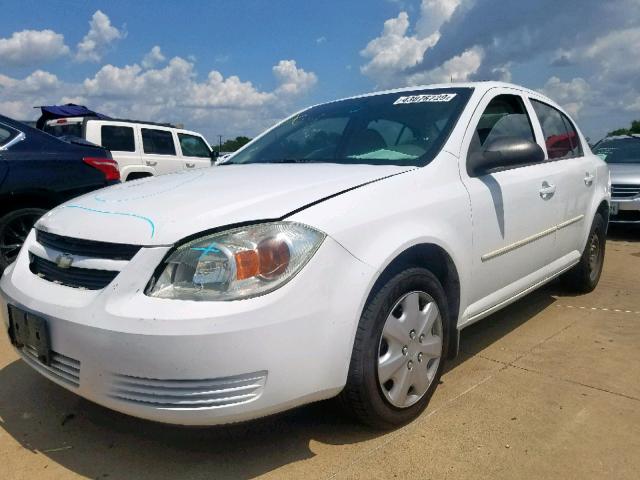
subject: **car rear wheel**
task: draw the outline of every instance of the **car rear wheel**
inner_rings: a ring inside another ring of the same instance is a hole
[[[438,383],[442,373],[448,340],[448,316],[446,298],[441,284],[431,272],[422,268],[408,268],[390,278],[369,300],[361,317],[356,335],[346,387],[341,394],[342,403],[361,421],[376,428],[389,429],[411,421],[421,413],[427,405]]]
[[[0,272],[15,260],[26,238],[34,224],[40,217],[46,213],[46,210],[38,208],[23,208],[6,213],[0,217]]]
[[[601,214],[597,213],[594,218],[587,242],[581,257],[579,263],[566,273],[563,280],[568,289],[581,293],[587,293],[593,291],[596,287],[598,283],[603,269],[606,243],[606,230],[605,221]]]

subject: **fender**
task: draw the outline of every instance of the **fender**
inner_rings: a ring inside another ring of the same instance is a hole
[[[391,262],[407,249],[420,244],[431,244],[441,248],[450,256],[458,273],[460,284],[460,312],[467,308],[466,287],[471,279],[472,228],[470,204],[468,193],[460,181],[457,160],[451,153],[442,152],[432,163],[426,166],[370,184],[326,200],[291,216],[290,220],[312,225],[324,231],[357,258],[375,269],[377,274],[368,281],[371,290],[378,277]],[[431,210],[435,215],[428,215]]]

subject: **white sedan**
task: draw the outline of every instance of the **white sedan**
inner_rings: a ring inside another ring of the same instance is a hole
[[[586,292],[596,287],[602,269],[610,197],[608,170],[564,111],[539,93],[502,83],[471,83],[418,87],[366,95],[313,107],[290,117],[245,146],[219,167],[122,184],[77,198],[47,213],[30,233],[15,263],[6,269],[0,283],[0,312],[16,350],[33,369],[81,396],[118,411],[156,421],[180,424],[216,424],[247,420],[340,394],[358,419],[377,427],[390,428],[414,419],[426,407],[442,373],[445,360],[457,355],[459,331],[563,273],[573,289]]]

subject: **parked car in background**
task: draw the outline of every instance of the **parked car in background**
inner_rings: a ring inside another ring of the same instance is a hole
[[[71,135],[82,138],[110,150],[119,167],[122,182],[152,176],[211,166],[214,155],[210,146],[203,136],[196,132],[182,129],[166,124],[126,120],[95,118],[85,116],[54,119],[44,122],[43,130],[55,136]]]
[[[246,420],[338,395],[360,421],[385,429],[411,421],[425,408],[438,384],[446,361],[457,354],[460,331],[562,274],[572,290],[588,293],[598,285],[604,260],[610,194],[608,165],[592,153],[573,121],[551,100],[536,92],[510,84],[487,82],[414,87],[361,96],[312,107],[289,118],[245,146],[217,168],[155,178],[109,188],[58,207],[35,225],[16,261],[0,279],[0,312],[17,352],[33,368],[69,390],[114,410],[157,421],[182,424],[215,424]]]
[[[13,261],[36,220],[53,207],[73,197],[119,182],[119,174],[116,162],[112,158],[110,152],[101,147],[64,141],[34,128],[0,115],[0,272]]]
[[[640,224],[640,135],[636,134],[616,136],[608,137],[600,141],[594,148],[594,152],[606,161],[609,166],[611,176],[612,192],[612,199],[610,217],[611,223],[632,224]]]

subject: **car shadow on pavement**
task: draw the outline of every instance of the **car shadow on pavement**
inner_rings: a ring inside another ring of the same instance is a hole
[[[453,369],[462,363],[485,349],[495,342],[501,339],[553,304],[556,300],[554,296],[561,288],[558,282],[554,282],[524,297],[518,301],[466,328],[461,332],[459,356],[453,361],[448,362],[445,368],[445,372]]]
[[[221,427],[177,427],[142,420],[114,412],[82,399],[47,380],[19,360],[11,363],[0,371],[0,426],[25,448],[48,457],[52,461],[78,474],[91,478],[127,479],[134,478],[251,478],[314,456],[314,442],[331,445],[356,444],[384,434],[358,425],[344,415],[333,401],[320,402],[256,421]],[[450,370],[517,328],[555,301],[550,292],[546,289],[528,296],[500,312],[463,331],[460,357],[448,366]]]

